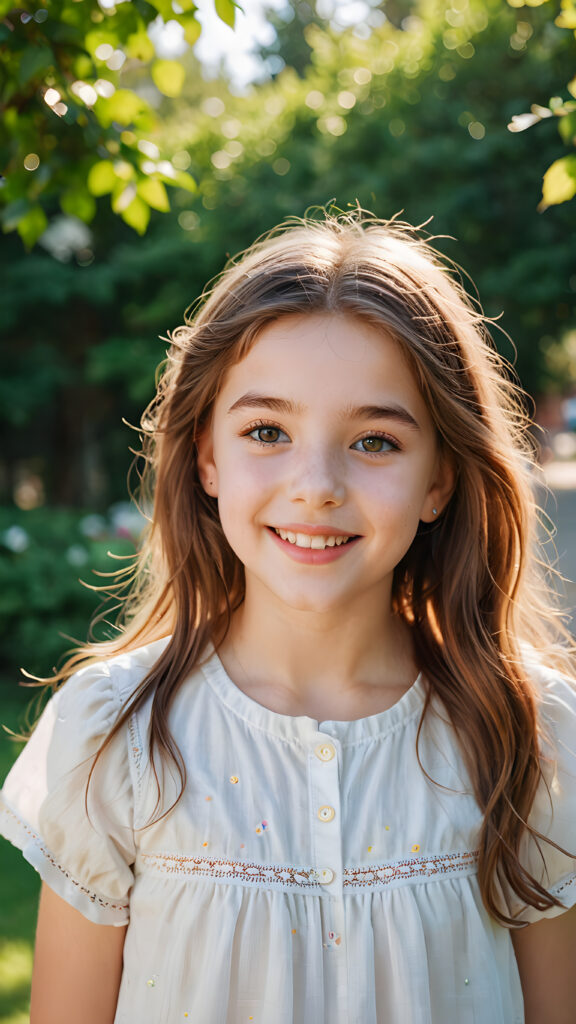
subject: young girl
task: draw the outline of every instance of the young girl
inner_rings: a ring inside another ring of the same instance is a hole
[[[475,309],[415,230],[356,215],[283,227],[231,265],[189,323],[174,332],[166,373],[142,424],[155,500],[152,524],[134,577],[123,631],[118,639],[77,652],[59,678],[72,676],[53,698],[3,788],[2,829],[43,877],[32,995],[32,1024],[248,1024],[573,1024],[576,1015],[576,844],[576,697],[568,642],[562,642],[537,572],[531,447],[519,400]]]

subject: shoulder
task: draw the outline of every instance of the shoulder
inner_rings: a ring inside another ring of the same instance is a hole
[[[554,668],[550,667],[532,653],[525,663],[528,676],[532,684],[538,712],[542,754],[546,758],[563,757],[567,755],[573,760],[576,755],[576,680]],[[576,772],[576,761],[573,765]]]
[[[161,655],[170,638],[164,638],[136,649],[124,652],[108,659],[90,661],[74,672],[56,693],[60,712],[79,703],[83,704],[86,712],[96,711],[97,707],[107,706],[109,712],[119,711],[124,704],[132,696]]]

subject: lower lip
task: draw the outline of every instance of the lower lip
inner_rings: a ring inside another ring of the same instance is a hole
[[[356,544],[361,538],[357,537],[344,544],[336,545],[322,549],[303,548],[282,539],[271,527],[267,529],[280,548],[294,560],[301,563],[315,565],[323,565],[334,561],[340,558]]]

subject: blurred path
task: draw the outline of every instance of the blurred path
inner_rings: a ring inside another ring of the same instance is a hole
[[[544,467],[543,472],[547,485],[552,492],[545,505],[545,510],[557,527],[557,534],[555,538],[555,544],[558,555],[558,567],[567,580],[564,586],[567,607],[572,610],[572,628],[576,634],[576,461],[553,461]]]

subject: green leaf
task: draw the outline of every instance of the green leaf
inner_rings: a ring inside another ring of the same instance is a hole
[[[141,235],[145,234],[150,218],[150,206],[141,198],[137,195],[120,214],[124,221]]]
[[[201,34],[202,28],[200,24],[193,13],[185,13],[178,18],[178,20],[184,29],[184,36],[189,45],[192,46],[196,43]]]
[[[560,134],[565,144],[569,145],[576,141],[576,111],[575,111],[560,118],[558,124]]]
[[[233,2],[233,0],[214,0],[215,10],[220,19],[232,28],[234,29],[236,9],[238,5]]]
[[[120,180],[116,185],[112,194],[111,203],[113,212],[121,215],[124,211],[136,197],[136,187],[133,183],[125,184]]]
[[[74,216],[87,223],[92,221],[96,212],[96,203],[91,193],[83,188],[65,190],[60,199],[61,210],[70,216]]]
[[[181,188],[189,192],[197,192],[197,187],[196,182],[192,176],[186,172],[173,169],[173,172],[169,174],[165,174],[160,171],[160,179],[171,186]]]
[[[562,10],[555,20],[556,25],[561,28],[576,29],[576,5],[573,0],[562,0],[561,6]]]
[[[129,35],[123,48],[129,57],[145,62],[153,59],[155,54],[154,46],[146,32],[143,25],[139,31]]]
[[[166,189],[161,181],[149,178],[141,180],[138,184],[137,188],[137,192],[146,202],[151,207],[162,212],[167,212],[171,209]]]
[[[171,60],[157,60],[152,64],[151,71],[152,78],[159,91],[164,95],[173,98],[180,95],[185,80],[186,74],[184,67],[180,62]]]
[[[172,5],[172,0],[150,0],[151,5],[159,12],[165,22],[174,19],[174,13]]]
[[[34,205],[19,222],[17,226],[17,230],[25,245],[28,249],[33,246],[46,229],[48,222],[44,211],[40,205]]]
[[[116,177],[113,162],[106,160],[95,163],[90,169],[87,181],[88,187],[93,196],[100,196],[112,192],[116,182]]]
[[[54,66],[55,60],[53,52],[51,48],[47,46],[27,46],[24,50],[20,60],[18,72],[18,80],[20,85],[24,85],[37,76],[42,75]]]
[[[120,89],[115,92],[113,96],[107,99],[99,99],[97,109],[98,116],[102,124],[110,124],[115,121],[126,126],[135,121],[143,111],[147,111],[149,107],[146,101],[128,89]]]
[[[193,177],[189,174],[183,171],[176,171],[175,175],[171,182],[173,185],[192,193],[197,191],[197,186]]]
[[[571,199],[576,193],[576,155],[569,155],[556,161],[549,167],[544,176],[542,193],[543,197],[539,209],[544,209],[549,206],[559,204]]]

